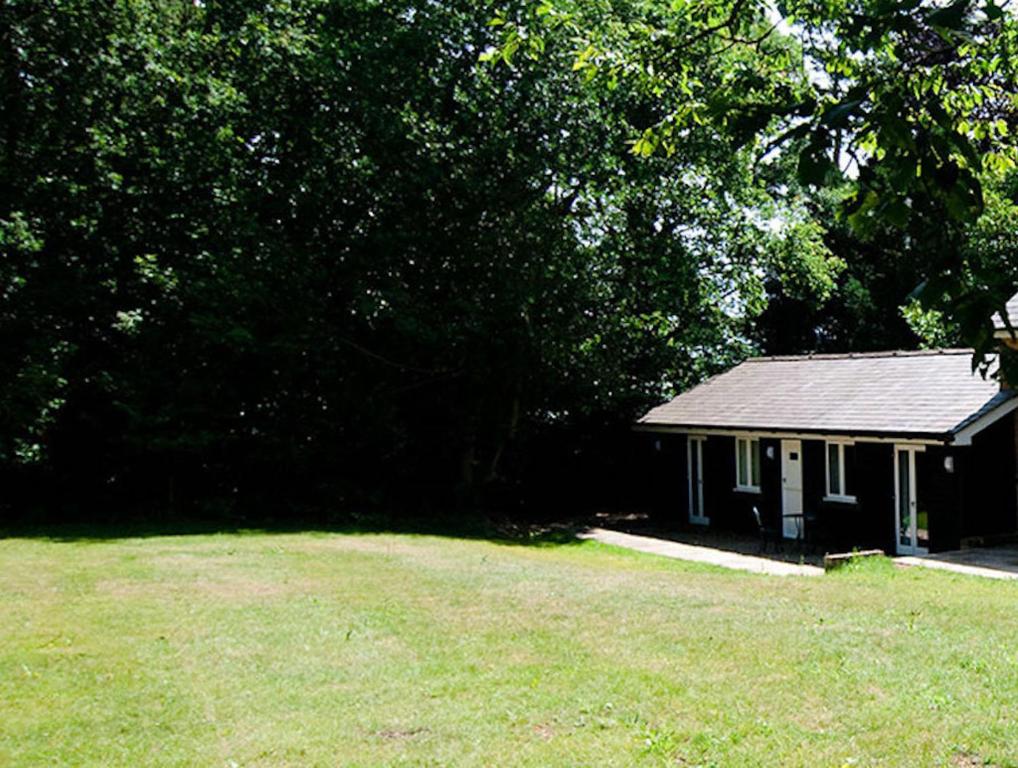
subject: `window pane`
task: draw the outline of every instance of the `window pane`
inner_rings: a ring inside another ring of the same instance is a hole
[[[841,476],[839,462],[839,444],[835,443],[828,443],[828,489],[830,494],[835,495],[841,495]]]
[[[909,453],[905,451],[898,451],[898,492],[897,496],[898,502],[899,526],[899,544],[908,547],[913,546],[911,527],[911,509],[909,463]]]
[[[932,457],[924,452],[914,452],[914,458],[912,484],[915,494],[913,498],[912,510],[915,521],[915,546],[924,549],[928,550],[930,545],[930,538],[931,512],[929,503],[933,488],[928,485],[924,490],[922,481],[932,464]]]
[[[752,440],[750,444],[751,460],[752,461],[751,468],[752,472],[751,473],[752,485],[757,488],[760,484],[760,461],[759,440]]]
[[[929,516],[927,508],[922,504],[917,502],[916,521],[915,545],[925,549],[929,549]]]
[[[843,449],[843,494],[851,496],[856,494],[855,481],[855,471],[856,451],[854,445],[846,445]]]
[[[700,442],[696,440],[690,440],[689,447],[691,453],[690,458],[690,492],[691,496],[690,500],[691,506],[690,512],[693,517],[698,517],[702,516],[702,512],[700,502],[700,468],[701,464],[700,451]]]
[[[747,485],[747,473],[746,440],[742,439],[737,439],[737,443],[738,485],[743,486]]]

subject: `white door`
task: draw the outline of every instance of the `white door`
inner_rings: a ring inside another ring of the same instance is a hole
[[[687,454],[688,501],[689,519],[690,523],[705,525],[709,522],[704,510],[703,493],[703,449],[704,437],[689,436],[687,443],[688,448]]]
[[[784,538],[801,538],[803,525],[802,454],[800,440],[781,440],[782,502],[782,529]]]
[[[894,454],[896,551],[900,555],[921,555],[929,552],[929,535],[928,512],[918,504],[917,493],[916,454],[924,449],[920,446],[904,445],[895,445]]]

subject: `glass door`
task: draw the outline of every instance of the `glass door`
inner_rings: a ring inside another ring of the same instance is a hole
[[[704,437],[690,436],[687,443],[688,447],[688,498],[689,520],[693,524],[706,525],[709,521],[704,510],[703,487],[703,449]]]
[[[927,554],[929,547],[928,511],[917,502],[916,453],[922,450],[922,446],[907,446],[897,445],[895,449],[895,499],[896,549],[898,554]]]

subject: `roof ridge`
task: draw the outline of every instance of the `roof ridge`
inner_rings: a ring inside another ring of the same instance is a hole
[[[897,357],[921,357],[943,355],[974,355],[974,350],[970,348],[943,348],[941,349],[917,350],[893,350],[866,352],[829,353],[810,353],[799,355],[781,355],[752,357],[748,358],[743,362],[763,362],[786,361],[866,359]]]

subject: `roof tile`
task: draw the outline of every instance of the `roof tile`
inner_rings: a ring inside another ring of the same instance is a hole
[[[786,357],[752,358],[653,409],[639,421],[644,425],[679,426],[709,428],[843,433],[882,433],[900,435],[946,435],[963,425],[1001,394],[997,381],[972,372],[972,349],[913,352],[894,352]]]

